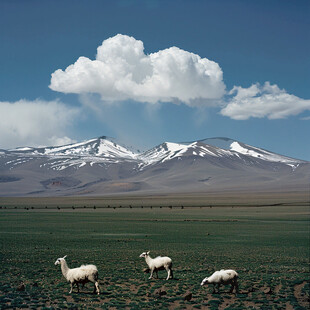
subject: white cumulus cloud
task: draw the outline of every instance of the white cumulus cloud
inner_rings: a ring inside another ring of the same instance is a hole
[[[245,120],[252,117],[256,118],[281,119],[288,118],[286,117],[297,115],[305,111],[310,110],[310,100],[306,100],[287,93],[284,89],[280,89],[277,85],[272,85],[266,81],[264,85],[254,84],[248,88],[243,88],[239,86],[234,86],[232,90],[227,94],[234,95],[229,101],[225,108],[221,109],[221,114],[236,120]]]
[[[20,100],[16,102],[0,102],[0,113],[1,117],[0,126],[0,148],[6,149],[21,146],[38,146],[59,145],[75,142],[67,136],[67,132],[74,119],[79,113],[77,109],[68,107],[58,101],[48,101],[38,100],[32,101],[24,100]]]
[[[120,34],[103,41],[102,45],[98,47],[96,59],[92,60],[86,57],[81,57],[73,64],[68,66],[64,71],[59,69],[52,73],[50,88],[58,92],[82,94],[89,93],[96,93],[100,95],[103,101],[114,102],[129,99],[140,102],[154,103],[159,102],[182,102],[190,106],[212,105],[225,94],[225,85],[223,81],[223,73],[219,65],[215,62],[176,47],[172,47],[149,54],[145,54],[143,42],[127,35]]]

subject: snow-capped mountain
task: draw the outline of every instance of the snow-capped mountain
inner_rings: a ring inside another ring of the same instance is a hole
[[[226,138],[210,138],[199,141],[206,144],[211,145],[237,153],[252,157],[257,158],[268,161],[275,162],[280,162],[285,163],[289,165],[302,162],[302,161],[281,155],[259,148],[248,145],[241,142]]]
[[[216,157],[223,157],[231,155],[229,151],[205,144],[199,141],[195,142],[189,143],[176,143],[166,142],[142,154],[140,157],[144,161],[146,165],[148,165],[160,162],[162,163],[169,160],[176,159],[180,160],[185,157],[191,156],[202,157],[207,157],[211,156]]]
[[[275,163],[282,163],[290,166],[294,169],[303,161],[291,158],[267,151],[263,149],[254,147],[228,138],[212,138],[192,142],[178,143],[172,143],[166,142],[142,154],[140,157],[145,163],[149,165],[158,162],[164,162],[176,158],[180,159],[185,156],[194,156],[206,158],[213,157],[224,158],[234,160],[241,160],[245,162],[252,162],[256,159],[263,161]]]
[[[70,144],[62,146],[57,146],[37,148],[29,147],[22,147],[14,149],[10,149],[9,152],[16,153],[38,155],[55,155],[63,156],[61,155],[85,156],[99,156],[115,158],[117,157],[130,158],[135,158],[137,155],[125,147],[122,146],[113,141],[114,140],[105,136],[101,137],[97,138],[78,143]]]
[[[30,146],[7,150],[0,150],[0,196],[29,195],[57,195],[106,194],[133,191],[138,192],[154,192],[203,191],[215,188],[232,188],[238,186],[252,186],[260,184],[261,188],[289,184],[295,187],[307,182],[310,163],[280,155],[227,138],[214,138],[182,143],[166,142],[142,153],[134,152],[128,148],[119,144],[114,140],[104,136],[98,138],[63,146],[34,148]]]
[[[118,144],[111,139],[104,136],[98,138],[89,140],[82,142],[62,146],[37,148],[29,147],[22,147],[8,150],[8,154],[14,156],[18,155],[17,158],[7,162],[6,164],[10,166],[10,169],[14,169],[18,165],[36,159],[41,159],[45,158],[47,161],[39,166],[55,170],[63,170],[70,167],[74,167],[77,169],[88,165],[92,166],[95,164],[114,163],[118,163],[121,161],[136,161],[138,156],[139,155]]]

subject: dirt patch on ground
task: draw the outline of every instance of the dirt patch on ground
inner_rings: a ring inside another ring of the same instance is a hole
[[[294,310],[294,308],[288,301],[286,304],[286,308],[284,309],[289,310]]]
[[[221,304],[219,305],[218,309],[221,310],[225,309],[229,306],[235,303],[235,299],[236,301],[235,297],[231,297],[233,298],[223,298],[223,300]]]
[[[192,305],[184,305],[184,303],[182,303],[179,301],[175,301],[172,303],[171,304],[168,309],[171,310],[173,310],[178,308],[187,309],[185,310],[189,309],[187,310],[193,309]],[[204,307],[201,307],[201,309],[204,309]]]
[[[282,287],[282,284],[277,285],[274,289],[274,293],[277,294],[278,294]]]
[[[294,286],[294,295],[300,305],[301,306],[307,308],[305,309],[309,308],[310,304],[310,298],[305,295],[302,291],[303,287],[308,283],[305,281],[301,283]]]

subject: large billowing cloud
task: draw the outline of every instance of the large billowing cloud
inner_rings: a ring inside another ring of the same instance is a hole
[[[236,120],[245,120],[252,117],[257,118],[282,119],[293,115],[297,115],[305,111],[310,110],[310,100],[306,100],[287,93],[285,90],[281,89],[276,85],[271,85],[268,81],[262,86],[259,84],[254,84],[248,88],[244,88],[235,86],[229,93],[229,95],[234,95],[225,108],[221,109],[221,114]]]
[[[99,94],[101,98],[101,103],[95,107],[100,109],[102,102],[117,102],[127,100],[133,100],[139,102],[155,103],[160,102],[184,103],[192,107],[222,106],[221,114],[237,120],[245,120],[252,117],[261,118],[277,119],[297,115],[309,109],[309,101],[287,93],[276,85],[271,85],[268,81],[264,85],[254,84],[247,89],[236,85],[229,93],[225,93],[225,85],[223,81],[223,72],[217,63],[176,47],[161,50],[155,53],[145,54],[143,42],[132,37],[120,34],[103,41],[102,45],[98,47],[96,59],[92,60],[86,57],[81,57],[73,64],[67,67],[64,71],[59,69],[52,73],[51,83],[49,87],[53,90],[64,93],[86,94]],[[228,95],[228,99],[224,100],[224,95]]]
[[[98,48],[95,61],[85,57],[80,57],[75,63],[67,67],[64,71],[60,69],[52,73],[50,88],[58,92],[79,94],[92,93],[100,94],[102,100],[112,102],[130,99],[135,101],[152,103],[161,102],[182,102],[190,106],[202,105],[206,106],[211,105],[225,94],[225,85],[222,80],[223,76],[222,70],[217,63],[176,47],[170,48],[146,55],[144,51],[143,42],[128,36],[119,34],[104,41]]]
[[[67,136],[68,129],[79,112],[75,109],[67,106],[58,101],[48,101],[38,100],[32,101],[24,100],[20,100],[16,102],[0,102],[0,115],[2,115],[0,125],[0,148],[6,149],[18,146],[36,146],[59,145],[66,144],[74,141]]]

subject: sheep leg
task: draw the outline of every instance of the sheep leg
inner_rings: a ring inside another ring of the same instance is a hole
[[[100,293],[99,284],[97,280],[95,283],[95,288],[97,292],[98,296]],[[95,289],[94,292],[95,294]]]
[[[71,294],[73,290],[73,284],[74,283],[70,282],[70,288],[71,288],[69,292],[69,294]]]
[[[236,278],[234,285],[235,283],[234,287],[235,285],[235,292],[238,293],[239,291],[238,282]]]
[[[76,282],[77,290],[78,294],[79,292],[79,286],[78,282]]]
[[[216,293],[215,292],[215,284],[213,284],[213,289],[212,294]]]
[[[170,270],[171,274],[171,279],[173,279],[173,270],[172,269]]]
[[[94,289],[93,293],[96,293],[97,291],[98,296],[100,292],[99,288],[99,284],[97,280],[95,280],[93,281],[94,285]]]
[[[158,279],[158,270],[157,269],[155,270],[156,274],[156,278]]]
[[[150,279],[152,279],[153,275],[154,269],[151,269],[151,274],[149,278]]]
[[[234,288],[238,287],[237,286],[236,279],[232,279],[231,283],[230,281],[231,287],[231,288],[229,292],[229,293],[233,293]]]
[[[234,288],[234,284],[231,284],[231,287],[229,293],[232,293]]]
[[[170,276],[170,269],[167,269],[167,274],[168,272],[167,279],[165,280],[169,280]]]

